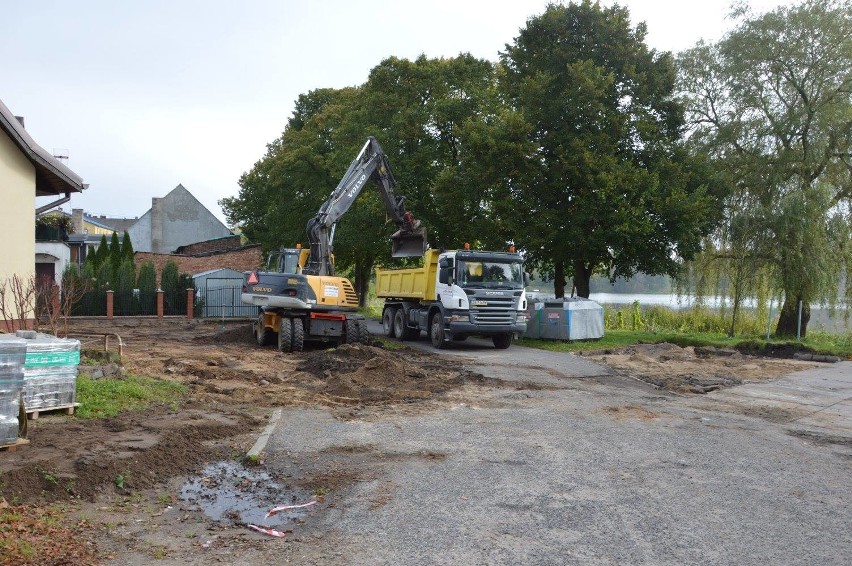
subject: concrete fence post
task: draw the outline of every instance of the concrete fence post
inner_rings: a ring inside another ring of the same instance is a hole
[[[186,291],[186,316],[189,321],[193,320],[194,310],[194,289],[189,287]]]
[[[163,319],[164,314],[164,291],[161,289],[157,289],[156,294],[156,298],[157,318]]]

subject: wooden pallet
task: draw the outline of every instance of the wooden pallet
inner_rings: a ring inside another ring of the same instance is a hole
[[[57,411],[63,411],[69,415],[73,415],[75,408],[81,404],[79,403],[73,403],[71,404],[61,405],[50,407],[35,409],[27,409],[26,412],[28,420],[34,420],[38,419],[40,413],[47,413]]]
[[[18,438],[15,442],[10,444],[0,445],[0,451],[4,451],[13,452],[18,448],[16,447],[29,444],[30,442],[28,439]]]

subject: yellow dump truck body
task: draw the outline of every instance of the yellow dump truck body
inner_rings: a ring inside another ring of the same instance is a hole
[[[377,297],[388,298],[411,299],[429,301],[435,300],[436,296],[435,288],[437,277],[439,251],[434,249],[428,249],[424,255],[424,265],[418,268],[398,269],[376,269],[376,291]]]

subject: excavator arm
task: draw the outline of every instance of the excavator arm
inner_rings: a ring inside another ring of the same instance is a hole
[[[387,212],[399,229],[391,236],[393,257],[411,257],[424,255],[426,245],[426,235],[419,222],[405,208],[405,197],[394,195],[396,184],[386,156],[377,141],[371,135],[351,164],[337,186],[315,215],[307,224],[307,230],[310,247],[310,255],[302,273],[317,275],[333,275],[334,271],[331,251],[336,223],[349,209],[360,194],[367,182],[371,180],[379,187]]]

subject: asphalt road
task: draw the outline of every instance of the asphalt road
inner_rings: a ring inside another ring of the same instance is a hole
[[[687,396],[666,394],[573,356],[518,347],[498,352],[487,343],[470,340],[441,354],[461,357],[473,370],[518,382],[518,389],[499,389],[476,393],[435,411],[402,411],[379,419],[340,421],[323,411],[286,408],[268,444],[268,467],[284,469],[357,470],[360,478],[311,515],[305,527],[314,537],[309,545],[295,545],[286,559],[305,564],[849,564],[852,548],[852,440],[841,428],[835,435],[806,427],[772,418],[776,413],[744,409],[772,401],[772,394]],[[852,372],[848,367],[834,370],[834,391],[847,396]],[[432,349],[423,337],[417,347]]]

